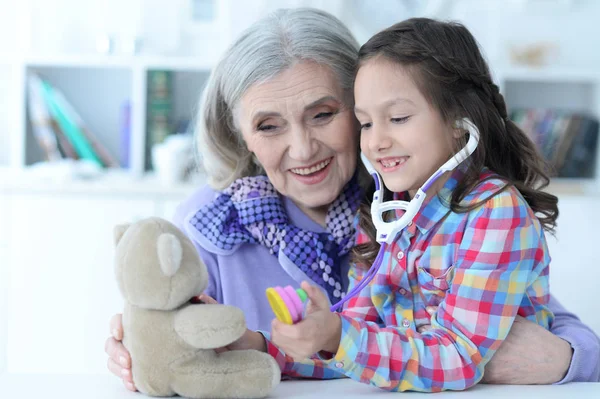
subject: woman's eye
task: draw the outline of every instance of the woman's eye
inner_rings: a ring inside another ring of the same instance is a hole
[[[334,113],[332,112],[322,112],[315,115],[314,119],[325,119],[330,117],[333,116]]]
[[[408,115],[407,117],[395,118],[391,118],[390,120],[392,123],[399,124],[406,122],[410,117]]]
[[[360,127],[361,131],[364,130],[365,130],[369,129],[372,125],[372,123],[363,123],[365,124],[361,124]]]
[[[277,129],[277,126],[273,125],[265,124],[263,125],[259,125],[257,128],[257,130],[265,132],[275,131],[273,130]]]

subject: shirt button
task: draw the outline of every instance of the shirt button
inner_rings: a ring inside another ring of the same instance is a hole
[[[397,259],[400,260],[402,260],[404,257],[404,252],[400,251],[399,251],[397,255]]]
[[[410,320],[409,320],[405,318],[405,319],[402,320],[402,326],[405,328],[409,328],[411,324]]]
[[[400,288],[399,293],[404,296],[404,294],[405,296],[407,292],[406,289],[402,288]]]
[[[337,362],[335,365],[336,368],[343,368],[344,364],[343,362]]]

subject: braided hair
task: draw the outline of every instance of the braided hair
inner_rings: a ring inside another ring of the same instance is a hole
[[[469,166],[465,175],[453,192],[449,204],[451,210],[458,213],[467,212],[478,207],[481,203],[464,206],[459,202],[480,183],[479,177],[482,168],[486,167],[504,178],[508,183],[491,197],[513,186],[517,188],[537,216],[544,229],[553,233],[558,215],[557,197],[541,190],[549,184],[548,167],[530,138],[509,119],[505,102],[499,88],[493,81],[487,64],[473,35],[460,23],[438,21],[426,18],[412,18],[394,25],[378,33],[360,48],[358,68],[369,60],[381,57],[398,64],[407,70],[421,92],[433,108],[439,112],[443,121],[449,123],[467,116],[478,128],[481,136],[478,147],[471,156]],[[357,246],[353,252],[357,264],[371,265],[380,247],[375,240],[375,228],[369,215],[370,201],[374,187],[370,188],[360,210],[360,226],[371,239],[370,243]],[[465,145],[468,135],[457,142],[457,151]],[[389,198],[391,193],[387,192],[384,197]]]

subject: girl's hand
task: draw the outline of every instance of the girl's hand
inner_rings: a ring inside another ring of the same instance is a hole
[[[287,325],[274,318],[272,324],[272,337],[273,343],[294,359],[305,359],[320,351],[325,351],[333,353],[337,352],[339,346],[341,335],[341,321],[338,315],[329,311],[329,301],[323,292],[316,287],[311,285],[304,281],[301,286],[306,292],[310,301],[307,308],[306,317],[299,322],[293,325]]]
[[[490,384],[510,384],[515,385],[552,384],[562,380],[568,371],[572,358],[573,352],[570,344],[542,327],[524,318],[517,316],[507,337],[485,368],[485,372],[482,382]],[[431,316],[437,311],[437,307],[428,307],[427,311]],[[430,324],[417,329],[421,333],[431,329]]]
[[[110,326],[111,337],[106,340],[105,347],[105,352],[109,355],[108,364],[108,368],[113,374],[122,379],[126,388],[131,391],[138,391],[133,382],[131,371],[131,358],[129,353],[122,343],[123,336],[122,315],[120,314],[115,314],[111,319],[109,324]]]

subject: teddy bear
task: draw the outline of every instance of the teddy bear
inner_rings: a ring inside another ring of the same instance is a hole
[[[192,299],[203,293],[208,283],[208,273],[193,244],[176,226],[163,219],[154,217],[141,220],[132,224],[115,226],[114,236],[116,248],[115,255],[115,272],[119,289],[124,299],[123,323],[124,333],[123,343],[131,355],[133,381],[138,390],[150,396],[172,396],[177,395],[194,398],[243,398],[267,396],[280,381],[281,372],[279,366],[269,354],[254,350],[235,350],[218,353],[213,349],[227,346],[242,337],[246,330],[245,318],[241,310],[232,306],[196,303]]]

